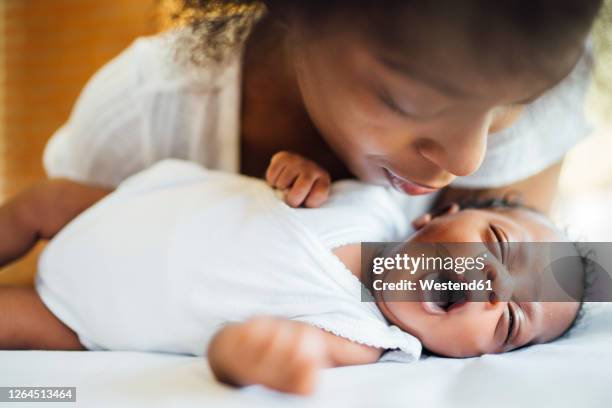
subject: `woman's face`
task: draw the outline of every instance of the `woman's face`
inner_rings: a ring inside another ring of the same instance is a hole
[[[562,334],[571,324],[575,317],[579,304],[571,298],[565,301],[523,301],[515,297],[509,282],[518,281],[524,276],[537,277],[536,274],[546,270],[547,261],[531,252],[535,244],[506,246],[510,253],[505,256],[492,252],[487,258],[485,272],[496,293],[507,293],[498,299],[461,302],[442,308],[426,301],[395,301],[387,299],[390,295],[383,292],[377,296],[377,304],[387,319],[405,331],[417,336],[426,348],[438,354],[454,357],[466,357],[508,351],[525,345],[550,341]],[[482,243],[491,248],[498,245],[498,235],[508,242],[530,243],[539,242],[560,242],[565,240],[542,215],[523,209],[507,209],[503,210],[463,210],[435,218],[410,237],[408,245],[428,243]],[[398,279],[391,272],[382,276],[383,281],[390,282]],[[576,274],[576,279],[582,282],[581,274]],[[560,294],[549,299],[561,299]],[[463,250],[467,247],[459,245]]]
[[[468,57],[468,53],[453,47],[419,54],[428,58],[410,58],[409,54],[386,54],[356,34],[338,33],[302,41],[298,40],[290,48],[303,101],[312,120],[330,146],[356,176],[362,180],[378,184],[390,184],[402,191],[412,195],[429,193],[446,186],[457,176],[466,176],[476,171],[483,161],[489,135],[507,127],[516,121],[526,103],[534,99],[560,79],[552,82],[527,76],[494,75],[491,70],[482,69]]]

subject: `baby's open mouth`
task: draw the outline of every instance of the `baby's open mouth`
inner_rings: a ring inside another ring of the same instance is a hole
[[[463,290],[447,290],[421,289],[421,303],[426,312],[433,314],[444,314],[457,309],[466,303],[469,298],[469,293]],[[428,280],[440,283],[457,282],[460,280],[458,275],[451,271],[445,271],[441,272],[432,272],[422,277],[421,280]]]

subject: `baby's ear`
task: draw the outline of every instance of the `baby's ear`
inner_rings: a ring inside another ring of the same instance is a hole
[[[457,203],[453,202],[431,212],[426,213],[416,218],[412,221],[412,225],[415,230],[419,230],[430,222],[437,217],[456,213],[460,211],[460,207]]]

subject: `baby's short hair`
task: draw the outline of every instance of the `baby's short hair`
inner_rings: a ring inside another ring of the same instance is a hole
[[[463,199],[458,202],[460,209],[490,209],[501,208],[514,209],[514,208],[527,210],[539,213],[542,213],[540,211],[530,206],[525,205],[522,196],[519,192],[511,191],[500,197],[484,197],[476,195],[469,196]]]
[[[579,324],[580,321],[584,318],[585,312],[585,305],[589,298],[589,294],[593,287],[596,276],[596,263],[594,258],[595,256],[593,251],[584,247],[583,245],[577,242],[572,242],[577,252],[582,267],[581,271],[583,284],[582,291],[582,296],[579,302],[579,307],[572,323],[562,335],[566,334]]]

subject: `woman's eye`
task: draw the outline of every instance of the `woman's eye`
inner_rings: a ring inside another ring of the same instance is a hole
[[[386,93],[380,93],[379,97],[380,99],[385,105],[388,108],[392,111],[403,116],[410,117],[414,116],[410,114],[401,109],[393,99]]]
[[[414,105],[408,101],[404,101],[411,108],[407,110],[402,104],[398,103],[396,98],[394,98],[390,92],[381,86],[380,88],[374,88],[375,97],[387,108],[398,115],[415,120],[424,120],[422,121],[430,120],[444,113],[445,108],[437,109],[431,109],[427,108],[427,112],[422,109],[426,109],[420,104]],[[419,99],[411,101],[414,103]],[[420,112],[415,112],[416,110]]]

